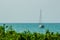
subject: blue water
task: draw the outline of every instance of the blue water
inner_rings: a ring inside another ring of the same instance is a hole
[[[43,23],[44,27],[45,28],[39,28],[39,25],[41,24],[37,23],[0,23],[0,25],[1,25],[5,24],[9,26],[12,25],[14,30],[17,32],[21,32],[29,30],[31,32],[36,32],[41,33],[45,33],[48,28],[50,32],[56,32],[54,33],[59,32],[60,34],[60,23]]]

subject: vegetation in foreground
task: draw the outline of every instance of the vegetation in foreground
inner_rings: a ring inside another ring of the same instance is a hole
[[[17,33],[14,29],[13,31],[12,26],[6,26],[4,23],[3,26],[0,26],[0,40],[60,40],[60,35],[57,31],[57,33],[51,32],[50,33],[48,29],[45,34],[35,33],[37,32],[33,33],[29,32],[31,31],[26,32],[28,31],[21,32],[23,33]],[[6,31],[6,29],[7,29],[7,30]]]

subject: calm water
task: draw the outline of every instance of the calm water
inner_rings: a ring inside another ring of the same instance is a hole
[[[60,34],[60,23],[44,23],[42,24],[46,27],[44,28],[39,28],[39,23],[5,23],[5,24],[9,26],[12,25],[14,30],[16,30],[16,32],[22,32],[26,30],[30,30],[30,32],[36,32],[45,33],[45,32],[48,28],[50,32],[56,32],[54,33],[59,32]],[[3,25],[4,23],[0,23],[0,25]]]

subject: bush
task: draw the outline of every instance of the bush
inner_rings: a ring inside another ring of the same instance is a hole
[[[4,26],[0,26],[0,40],[60,40],[60,34],[57,32],[57,33],[54,33],[54,32],[49,32],[49,30],[46,30],[46,33],[45,34],[41,34],[36,32],[35,33],[31,33],[28,29],[28,32],[25,31],[23,33],[17,33],[15,30],[12,29],[12,26],[11,27],[7,26],[8,29],[11,29],[7,31],[7,30],[5,30],[6,28],[5,23]],[[6,32],[5,32],[6,31]]]

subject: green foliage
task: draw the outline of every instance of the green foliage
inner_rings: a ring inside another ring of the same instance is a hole
[[[6,26],[6,24],[3,24],[3,26],[0,26],[0,40],[60,40],[60,34],[58,32],[57,33],[54,33],[54,32],[49,32],[49,30],[46,30],[46,33],[45,34],[40,34],[40,33],[34,32],[34,33],[31,33],[29,30],[28,31],[25,31],[21,33],[17,33],[15,30],[13,30],[12,26]],[[5,30],[7,28],[7,30]],[[9,30],[7,31],[7,30]]]

